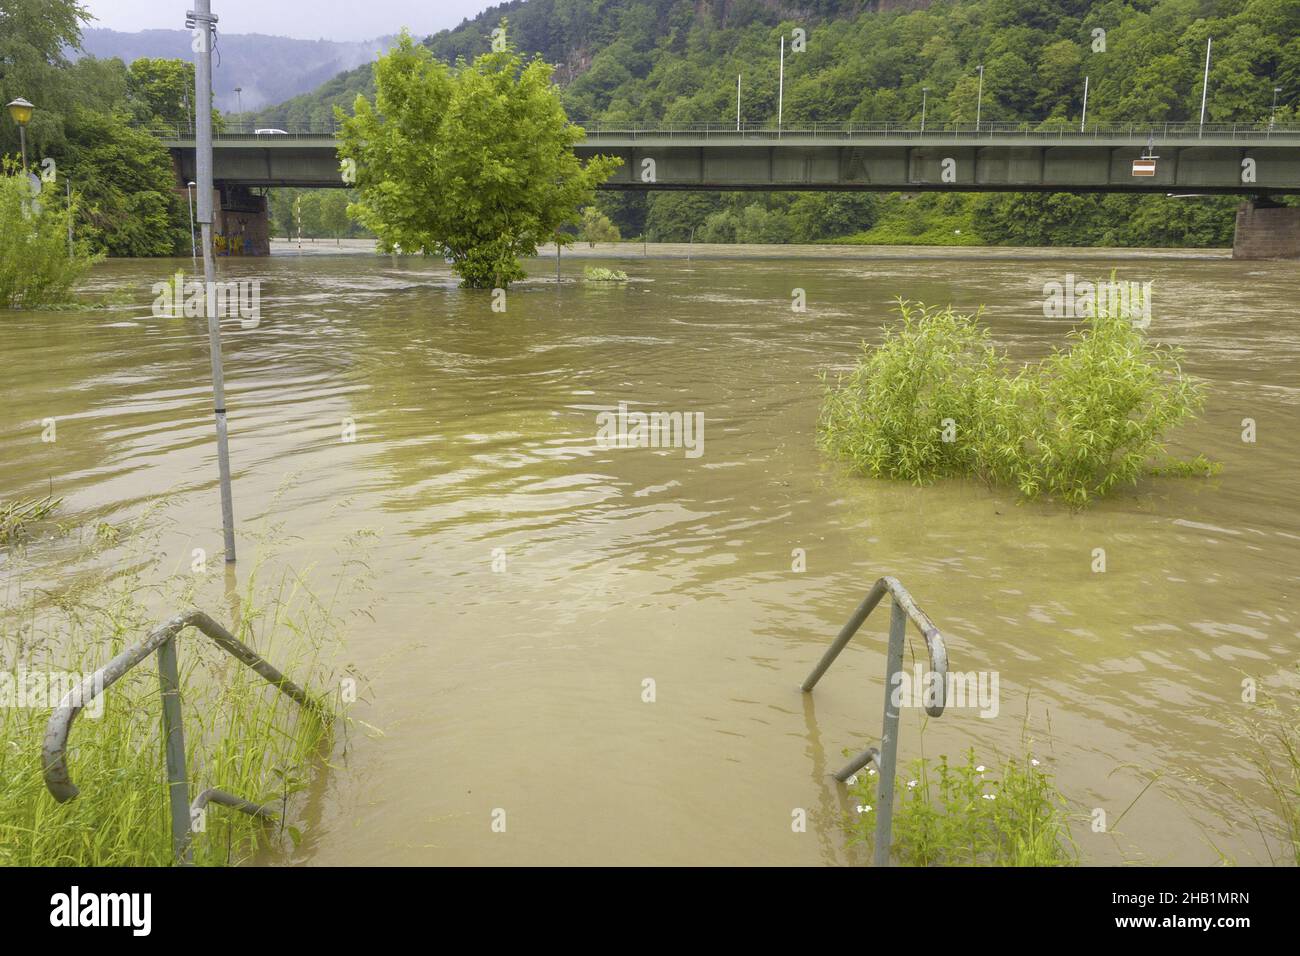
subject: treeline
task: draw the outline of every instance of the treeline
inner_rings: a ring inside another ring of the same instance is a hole
[[[188,208],[183,192],[177,192],[172,160],[157,138],[145,131],[151,124],[188,125],[193,106],[194,65],[181,60],[138,59],[129,66],[120,60],[86,57],[70,63],[63,51],[78,48],[86,12],[75,0],[0,0],[0,103],[23,96],[37,107],[27,131],[29,167],[52,177],[42,189],[53,194],[47,201],[58,201],[70,184],[79,201],[74,230],[93,250],[115,256],[166,256],[189,252]],[[0,119],[0,154],[17,157],[20,147],[17,127],[5,116]]]
[[[974,123],[980,92],[978,66],[984,67],[980,120],[1050,128],[1078,127],[1085,79],[1089,78],[1088,122],[1195,122],[1199,117],[1206,39],[1215,38],[1207,108],[1208,122],[1258,124],[1275,118],[1280,125],[1300,121],[1300,0],[938,0],[929,4],[825,0],[523,0],[498,6],[424,42],[446,61],[488,50],[491,31],[505,15],[512,43],[555,64],[569,115],[582,124],[735,123],[737,75],[741,76],[741,118],[749,126],[776,123],[779,39],[786,36],[784,123],[919,123],[924,100],[927,128]],[[1222,245],[1231,241],[1234,199],[1045,195],[930,195],[664,194],[624,196],[606,193],[599,202],[625,235],[669,240],[766,241],[970,242],[1048,245]],[[370,70],[362,67],[262,115],[266,125],[330,127],[335,104],[349,111],[357,93],[374,94]],[[792,52],[795,27],[807,33],[807,51]]]
[[[270,233],[273,238],[294,239],[300,236],[313,239],[334,239],[368,237],[372,234],[350,218],[347,213],[348,204],[357,200],[354,190],[279,188],[269,191],[268,211],[270,218]]]

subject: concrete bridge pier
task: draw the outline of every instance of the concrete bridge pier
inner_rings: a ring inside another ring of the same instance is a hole
[[[1300,207],[1283,206],[1265,195],[1242,202],[1237,211],[1233,251],[1233,259],[1300,259]]]
[[[218,184],[213,191],[213,222],[214,254],[221,256],[270,256],[269,208],[266,196],[255,193],[249,186]],[[184,209],[190,200],[187,187],[176,187]]]

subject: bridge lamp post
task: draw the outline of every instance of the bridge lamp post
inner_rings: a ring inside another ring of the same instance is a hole
[[[783,104],[784,59],[784,35],[782,35],[780,45],[779,77],[778,98],[778,137],[782,128]]]
[[[32,117],[35,108],[33,104],[20,97],[7,104],[11,117],[19,129],[23,173],[28,172],[27,152],[25,130]]]
[[[1277,95],[1281,92],[1281,88],[1275,87],[1273,89],[1273,98],[1270,118],[1269,129],[1272,130],[1275,125],[1275,118],[1277,106]]]
[[[237,110],[239,114],[240,130],[243,133],[243,126],[242,95],[242,87],[236,87],[234,91],[237,97]]]
[[[920,132],[923,134],[925,130],[926,116],[926,111],[928,92],[928,87],[923,87],[923,95],[922,112],[920,124]]]
[[[1083,96],[1081,123],[1080,130],[1082,134],[1086,129],[1086,116],[1090,77],[1086,75],[1085,80],[1085,86]]]
[[[979,81],[977,99],[977,116],[975,130],[977,134],[980,129],[982,102],[982,88],[984,73],[984,67],[981,63],[977,68],[979,76]]]
[[[1198,137],[1203,135],[1208,89],[1208,79],[1211,61],[1211,53],[1212,37],[1207,37],[1207,45],[1203,85],[1203,90]]]

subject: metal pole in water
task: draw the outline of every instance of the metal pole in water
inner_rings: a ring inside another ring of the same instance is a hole
[[[890,633],[887,661],[887,677],[884,700],[883,727],[879,773],[878,802],[873,865],[884,868],[890,865],[894,781],[897,755],[899,712],[892,699],[897,676],[902,670],[907,615],[895,596],[891,606]]]
[[[193,261],[197,266],[197,247],[195,237],[195,224],[193,202],[193,190],[196,184],[192,181],[187,184],[187,195],[189,207],[192,256]]]
[[[219,321],[214,294],[215,268],[212,251],[213,197],[213,163],[211,113],[211,63],[212,37],[217,19],[211,12],[211,0],[195,0],[195,7],[189,19],[200,40],[196,68],[196,179],[198,191],[198,221],[200,225],[205,279],[204,298],[208,324],[221,503],[226,562],[236,561],[224,382]]]
[[[189,838],[191,825],[180,695],[180,686],[175,634],[158,648],[158,668],[162,707],[162,724],[171,816],[173,849],[176,862],[184,865],[190,863]]]
[[[556,242],[556,278],[557,284],[561,282],[561,246],[558,234],[557,233]]]
[[[65,181],[68,213],[67,220],[67,230],[68,252],[70,259],[74,258],[74,243],[72,213],[72,205],[71,182],[69,177]]]

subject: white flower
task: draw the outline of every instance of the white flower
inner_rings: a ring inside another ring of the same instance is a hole
[[[1032,767],[1037,767],[1041,764],[1037,759],[1031,758],[1030,763]]]
[[[858,813],[870,812],[872,808],[868,805],[858,805],[856,809]]]
[[[992,794],[984,794],[982,798],[991,801],[996,799],[996,795]]]
[[[868,774],[871,776],[875,776],[877,771],[873,768],[868,770]]]
[[[918,785],[918,781],[914,779],[914,780],[909,781],[907,785],[909,789],[913,789]]]
[[[986,769],[983,765],[976,767],[976,772],[980,773],[984,773]]]

